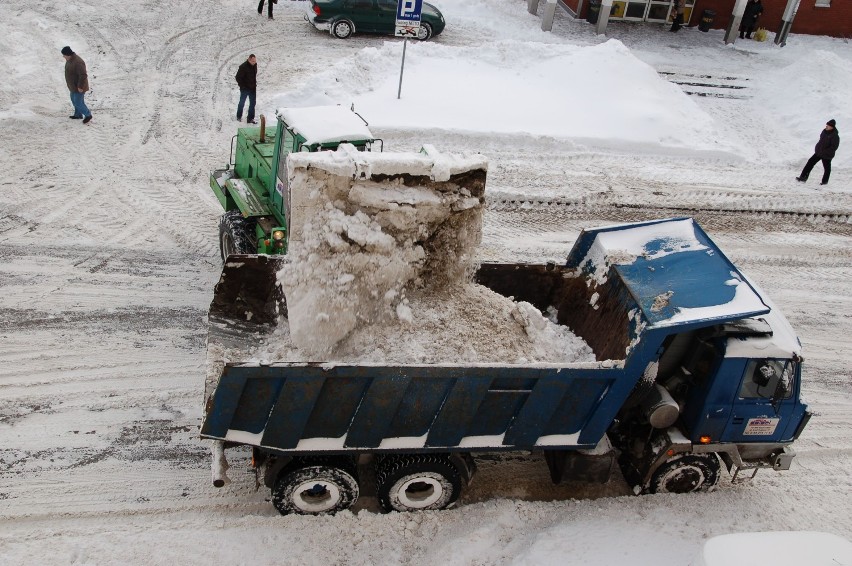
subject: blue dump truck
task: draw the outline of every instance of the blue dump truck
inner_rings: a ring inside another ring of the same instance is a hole
[[[216,486],[227,484],[225,448],[250,445],[256,468],[280,513],[333,513],[350,507],[359,496],[359,470],[374,465],[376,494],[383,509],[404,511],[451,507],[474,475],[477,453],[522,450],[542,455],[554,483],[569,479],[606,482],[617,467],[636,494],[709,490],[719,482],[722,462],[734,481],[749,479],[761,469],[788,470],[795,455],[791,447],[812,415],[800,397],[802,366],[801,344],[783,315],[754,283],[745,277],[691,218],[678,218],[584,230],[563,264],[481,264],[474,281],[503,295],[547,311],[591,347],[597,361],[572,364],[339,365],[330,363],[224,363],[212,378],[200,436],[213,440],[213,479]],[[223,345],[271,333],[287,306],[275,278],[282,256],[234,255],[228,258],[210,310],[211,345]]]

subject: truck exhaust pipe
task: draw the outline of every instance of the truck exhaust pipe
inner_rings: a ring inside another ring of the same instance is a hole
[[[214,486],[220,488],[232,482],[226,475],[229,465],[224,453],[224,441],[214,440],[212,443],[212,477]]]

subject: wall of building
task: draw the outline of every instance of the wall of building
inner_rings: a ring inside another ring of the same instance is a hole
[[[791,29],[791,33],[834,36],[835,37],[852,37],[852,0],[831,0],[831,7],[816,7],[817,0],[801,0],[800,4]],[[704,9],[716,11],[713,29],[726,29],[730,21],[735,0],[697,0],[695,15],[690,23],[697,24]],[[787,4],[787,0],[761,0],[765,10],[758,20],[758,27],[763,27],[771,32],[776,32],[780,29],[781,19]]]

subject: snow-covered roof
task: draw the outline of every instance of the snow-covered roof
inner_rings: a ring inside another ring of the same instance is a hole
[[[307,145],[339,141],[357,141],[375,139],[363,119],[352,111],[342,106],[315,106],[296,108],[279,108],[277,113],[294,132],[305,138]]]
[[[613,268],[638,304],[650,326],[660,327],[708,321],[728,321],[769,312],[769,308],[758,292],[690,217],[614,226],[583,232],[572,250],[567,266],[585,268],[598,283],[604,282]]]

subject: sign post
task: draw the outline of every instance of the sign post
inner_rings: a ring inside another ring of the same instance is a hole
[[[422,0],[398,0],[396,19],[395,36],[404,38],[403,52],[398,91],[398,100],[401,96],[401,90],[407,41],[409,36],[417,37],[420,26],[422,6]]]

